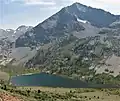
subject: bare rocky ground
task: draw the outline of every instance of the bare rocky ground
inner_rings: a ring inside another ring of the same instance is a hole
[[[105,72],[106,74],[105,69],[108,69],[109,71],[113,71],[115,72],[111,73],[111,75],[116,76],[120,74],[120,57],[118,57],[114,55],[113,55],[106,60],[104,65],[100,66],[101,67],[97,69],[96,73],[99,73],[97,74]]]
[[[23,101],[23,100],[14,96],[10,95],[6,93],[0,93],[0,101]]]

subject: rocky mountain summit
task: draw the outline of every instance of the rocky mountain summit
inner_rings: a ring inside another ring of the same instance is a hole
[[[46,43],[51,42],[53,39],[56,40],[60,37],[67,35],[74,34],[78,33],[76,34],[79,36],[84,36],[85,33],[87,36],[91,36],[95,35],[98,31],[98,28],[107,27],[109,27],[109,25],[118,20],[119,20],[120,16],[118,15],[114,15],[101,9],[98,9],[86,6],[79,3],[74,3],[73,5],[66,7],[62,9],[58,12],[41,23],[39,24],[29,31],[26,32],[25,35],[22,36],[17,39],[16,44],[17,47],[22,46],[26,46],[33,45],[33,46],[37,44]],[[79,33],[80,35],[77,34]],[[83,34],[80,34],[81,33]]]

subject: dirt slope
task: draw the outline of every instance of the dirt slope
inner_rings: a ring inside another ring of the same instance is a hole
[[[0,101],[24,101],[14,96],[8,95],[10,94],[0,93]]]

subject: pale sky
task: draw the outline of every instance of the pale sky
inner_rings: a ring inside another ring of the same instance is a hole
[[[34,26],[41,22],[50,16],[57,12],[62,8],[66,6],[70,5],[75,2],[78,2],[85,5],[91,6],[96,8],[100,8],[110,12],[117,15],[120,15],[120,0],[0,0],[0,28],[5,28],[3,29],[12,28],[14,29],[21,25],[27,25]]]

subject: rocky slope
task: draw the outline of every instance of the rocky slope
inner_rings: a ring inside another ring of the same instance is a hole
[[[0,40],[2,40],[6,39],[6,40],[11,42],[15,42],[17,38],[18,38],[27,31],[31,30],[32,28],[33,27],[29,26],[22,25],[20,26],[15,30],[11,29],[5,29],[7,30],[1,29],[0,30]]]
[[[75,3],[72,5],[64,8],[52,16],[36,26],[32,29],[28,31],[23,35],[18,38],[16,42],[16,46],[18,47],[22,46],[26,47],[27,46],[36,48],[36,47],[40,46],[40,51],[38,48],[38,51],[36,55],[26,63],[27,68],[28,67],[44,67],[42,71],[48,71],[53,73],[57,73],[63,71],[69,72],[71,74],[72,70],[76,68],[76,70],[81,70],[80,67],[82,68],[86,67],[90,69],[95,69],[93,70],[97,73],[101,73],[105,72],[106,74],[106,69],[108,69],[108,73],[109,73],[115,76],[119,74],[120,70],[119,68],[119,64],[120,63],[115,60],[120,58],[120,30],[119,23],[120,15],[114,15],[110,13],[103,10],[90,7],[77,3]],[[73,72],[72,75],[74,75]]]
[[[115,76],[119,74],[120,71],[119,66],[119,62],[115,59],[119,60],[120,54],[120,15],[114,15],[101,9],[98,9],[86,6],[78,3],[74,3],[73,5],[66,7],[62,9],[58,12],[33,28],[31,27],[20,26],[16,31],[10,30],[12,29],[7,30],[7,32],[14,33],[12,32],[16,33],[15,36],[11,33],[9,38],[5,37],[4,41],[5,40],[11,39],[14,43],[15,41],[15,46],[13,47],[17,47],[17,49],[13,49],[10,55],[11,56],[24,63],[26,63],[27,68],[28,67],[42,67],[43,71],[46,71],[54,73],[58,73],[65,72],[62,74],[66,74],[66,72],[70,75],[74,75],[79,74],[84,75],[81,73],[86,72],[86,71],[81,72],[81,67],[82,69],[86,68],[94,70],[94,71],[91,72],[99,73],[104,72],[106,73],[106,68],[107,70],[108,68],[107,73],[111,74]],[[6,32],[5,30],[0,30],[0,33],[4,33],[4,36]],[[35,55],[36,51],[38,53]],[[11,37],[15,37],[13,39]]]
[[[66,7],[62,9],[57,13],[47,19],[33,28],[32,30],[28,31],[16,41],[16,45],[17,47],[22,46],[35,46],[38,44],[51,42],[53,39],[55,40],[66,35],[72,34],[76,34],[77,32],[77,36],[84,36],[85,32],[87,36],[91,36],[96,34],[98,32],[98,28],[105,27],[109,27],[109,25],[118,20],[120,16],[118,15],[114,15],[110,13],[103,10],[90,7],[78,3],[74,3],[73,5]]]
[[[28,62],[26,65],[28,67],[37,67],[37,66],[42,68],[43,66],[45,71],[49,71],[53,73],[59,73],[57,72],[68,70],[65,72],[71,72],[73,73],[72,69],[81,70],[81,68],[85,68],[94,69],[96,73],[103,73],[103,72],[108,73],[115,76],[119,75],[120,69],[119,59],[120,57],[120,36],[119,29],[112,29],[102,28],[99,33],[95,36],[83,38],[80,39],[72,35],[66,37],[59,41],[56,41],[55,43],[48,46],[45,45],[41,47],[37,54],[30,60]],[[106,72],[106,69],[108,69],[108,71]]]
[[[0,65],[5,65],[9,63],[15,59],[19,60],[17,59],[18,55],[20,58],[23,58],[27,55],[23,53],[25,52],[21,53],[21,51],[18,47],[18,49],[16,49],[15,44],[16,40],[22,35],[26,33],[25,32],[30,30],[31,29],[33,28],[31,26],[27,26],[21,25],[23,26],[19,26],[16,30],[9,29],[5,29],[7,30],[0,29]],[[21,49],[25,51],[25,49],[28,53],[29,55],[30,50],[26,50],[26,48]],[[14,56],[12,55],[13,53],[14,55]],[[17,55],[17,56],[15,55],[16,53]],[[15,51],[16,50],[18,51]]]

